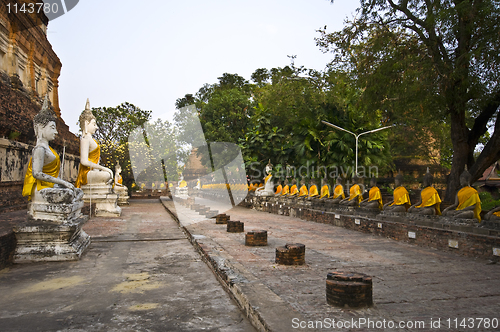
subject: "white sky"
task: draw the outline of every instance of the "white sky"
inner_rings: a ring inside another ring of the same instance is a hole
[[[72,132],[78,133],[77,121],[88,97],[92,107],[113,107],[127,101],[144,110],[153,110],[153,120],[159,118],[171,120],[175,109],[175,100],[189,93],[196,93],[204,83],[214,83],[225,72],[238,74],[249,80],[252,73],[259,68],[282,67],[291,64],[287,55],[297,55],[295,65],[322,70],[331,58],[330,54],[323,54],[315,44],[314,38],[319,36],[316,30],[326,25],[329,31],[341,30],[345,18],[352,16],[360,1],[352,0],[337,0],[333,5],[327,0],[190,0],[186,1],[156,0],[131,1],[127,0],[81,0],[73,10],[49,23],[48,38],[63,65],[59,82],[59,99],[62,116]]]

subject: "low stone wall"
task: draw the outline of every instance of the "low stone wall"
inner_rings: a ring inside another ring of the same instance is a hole
[[[358,208],[350,208],[330,205],[328,201],[311,201],[294,198],[258,197],[248,196],[245,202],[248,207],[261,211],[295,217],[305,220],[322,223],[381,236],[421,246],[428,247],[472,257],[477,257],[499,261],[500,251],[500,223],[486,222],[479,223],[472,220],[466,220],[452,219],[439,216],[421,216],[405,213],[398,214],[365,210]]]
[[[33,146],[3,138],[0,138],[0,213],[27,208],[27,198],[22,196],[22,189],[24,181],[24,177],[29,163]],[[78,173],[79,157],[71,154],[65,154],[64,171],[63,178],[67,181],[74,183]],[[63,151],[56,151],[62,159]]]

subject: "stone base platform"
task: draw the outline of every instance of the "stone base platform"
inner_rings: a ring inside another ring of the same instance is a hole
[[[63,261],[78,260],[84,251],[90,245],[90,236],[85,233],[81,228],[88,219],[88,216],[81,216],[80,218],[64,223],[36,219],[32,219],[13,227],[17,242],[17,246],[15,250],[13,259],[14,263],[27,263],[47,261]]]

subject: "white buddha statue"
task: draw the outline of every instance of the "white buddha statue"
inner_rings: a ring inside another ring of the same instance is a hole
[[[127,187],[123,185],[123,180],[121,175],[122,169],[120,164],[116,162],[115,169],[114,184],[113,191],[120,196],[118,196],[118,205],[127,205],[129,204],[128,200],[129,198],[128,193],[128,189]]]
[[[118,205],[118,198],[119,194],[113,193],[113,173],[109,168],[99,165],[100,155],[100,148],[98,143],[92,136],[98,128],[96,122],[96,118],[92,113],[88,99],[87,100],[86,106],[79,119],[82,132],[82,136],[80,140],[80,162],[78,174],[75,186],[83,189],[85,202],[96,203],[95,212],[96,216],[121,216],[121,209]]]
[[[82,132],[82,136],[80,140],[80,165],[78,175],[75,185],[78,189],[83,185],[105,184],[110,185],[113,180],[113,173],[109,168],[99,165],[100,155],[100,148],[98,142],[92,138],[92,136],[98,128],[95,117],[90,110],[89,100],[87,98],[85,109],[80,116],[80,125]]]
[[[76,189],[72,184],[64,180],[59,177],[61,164],[59,154],[49,146],[49,142],[53,140],[58,133],[56,126],[56,114],[48,107],[48,99],[46,96],[41,111],[35,116],[33,121],[35,134],[37,139],[36,144],[32,151],[32,156],[25,177],[23,188],[23,196],[27,196],[31,203],[28,212],[32,217],[40,219],[53,219],[48,213],[37,213],[37,206],[51,204],[71,204],[82,199],[83,193],[80,189]]]
[[[41,110],[33,119],[34,129],[37,140],[30,159],[23,186],[23,196],[27,196],[30,201],[28,208],[28,217],[25,222],[17,224],[13,229],[17,241],[12,260],[16,263],[26,263],[46,261],[66,261],[79,259],[84,251],[90,245],[90,237],[81,227],[88,218],[80,213],[84,203],[82,190],[74,187],[74,185],[60,178],[61,161],[58,154],[48,144],[58,133],[56,127],[56,114],[48,107],[48,98],[46,97]]]
[[[269,161],[265,168],[266,176],[264,180],[264,186],[257,188],[255,192],[255,196],[274,196],[274,182],[272,179],[272,173],[271,175],[272,169],[272,165],[270,161],[269,159]]]

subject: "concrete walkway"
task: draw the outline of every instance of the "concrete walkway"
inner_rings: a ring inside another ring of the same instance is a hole
[[[0,271],[0,331],[202,331],[251,331],[255,330],[230,297],[223,289],[209,268],[201,259],[177,224],[157,200],[131,200],[131,205],[124,208],[121,218],[92,218],[83,228],[92,236],[93,242],[80,261],[15,265]]]
[[[193,222],[183,225],[192,237],[192,241],[205,257],[254,321],[261,321],[263,328],[274,331],[291,331],[301,326],[306,328],[297,330],[376,331],[380,330],[417,331],[429,331],[434,327],[446,331],[491,331],[500,329],[500,265],[485,260],[467,258],[453,254],[419,247],[376,236],[327,225],[237,207],[227,212],[231,219],[245,222],[245,232],[252,230],[268,230],[268,247],[246,247],[244,233],[228,233],[225,225],[216,225],[214,219],[197,219],[191,216],[193,212],[168,200],[162,200],[167,208]],[[336,270],[360,272],[373,276],[373,308],[353,309],[333,307],[326,303],[325,286],[327,273]],[[275,264],[275,248],[287,243],[301,243],[306,245],[306,266],[285,266]]]

